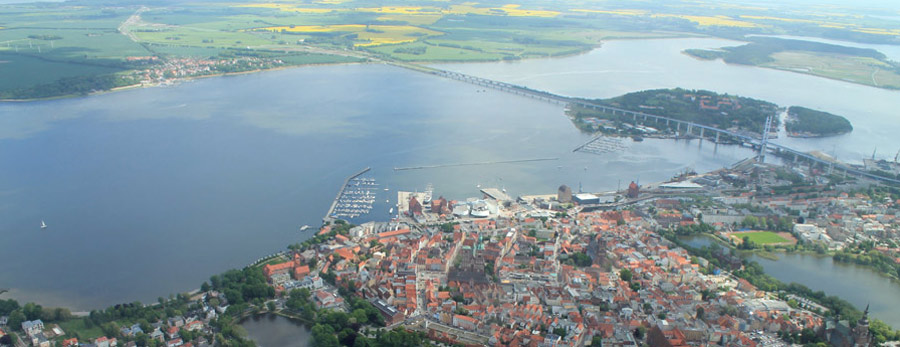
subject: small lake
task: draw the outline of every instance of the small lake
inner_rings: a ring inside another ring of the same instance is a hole
[[[239,323],[247,332],[249,338],[255,342],[258,347],[305,347],[310,344],[311,332],[309,327],[300,322],[274,314],[263,314],[247,318]]]
[[[872,316],[880,319],[894,327],[900,327],[900,312],[895,308],[900,307],[900,285],[889,279],[869,269],[851,264],[840,263],[834,262],[831,257],[808,254],[794,254],[776,253],[778,260],[773,260],[750,254],[749,259],[757,262],[765,268],[766,273],[785,283],[796,282],[804,285],[816,291],[821,290],[830,295],[835,295],[850,302],[860,310],[870,304],[870,312]],[[698,235],[679,238],[692,247],[709,247],[717,242],[707,235]]]

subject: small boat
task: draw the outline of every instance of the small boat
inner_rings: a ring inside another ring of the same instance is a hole
[[[308,225],[304,225],[300,227],[300,231],[304,231],[308,229],[309,229],[310,226]]]
[[[392,206],[389,210],[389,214],[392,214],[393,212],[393,208]]]
[[[46,229],[48,227],[46,223],[42,220],[41,223],[40,228],[42,229]]]

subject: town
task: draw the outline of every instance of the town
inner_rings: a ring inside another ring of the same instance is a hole
[[[329,220],[309,239],[247,267],[214,277],[198,291],[148,305],[93,311],[86,320],[96,320],[95,336],[85,332],[66,335],[66,323],[49,325],[36,317],[66,321],[38,308],[0,307],[0,336],[15,330],[22,334],[16,346],[133,346],[137,345],[198,346],[228,343],[234,321],[261,312],[275,312],[313,324],[314,345],[355,345],[353,341],[384,338],[361,328],[414,334],[440,344],[507,346],[708,346],[777,346],[827,344],[835,346],[888,345],[900,335],[854,308],[757,278],[758,266],[738,257],[739,252],[773,253],[806,251],[832,255],[836,260],[866,265],[889,276],[900,276],[898,198],[896,191],[811,168],[770,165],[747,159],[728,168],[700,175],[688,170],[667,182],[641,185],[633,182],[623,191],[583,193],[562,185],[555,194],[510,197],[501,189],[483,188],[480,196],[456,201],[428,193],[398,192],[398,213],[389,220],[352,225],[342,220]],[[704,237],[714,246],[695,248],[685,237]],[[349,331],[331,327],[335,324],[354,327]],[[322,323],[340,318],[354,323]]]

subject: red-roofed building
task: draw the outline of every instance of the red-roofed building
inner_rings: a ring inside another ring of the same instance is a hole
[[[278,274],[289,274],[295,263],[292,261],[276,264],[266,264],[263,269],[265,277],[269,278],[273,275]]]
[[[299,266],[294,269],[294,278],[297,280],[301,280],[306,277],[309,273],[310,269],[308,265],[302,265],[304,266]]]
[[[421,204],[414,196],[410,198],[409,203],[409,214],[412,215],[422,215],[423,211],[423,208]]]
[[[452,323],[455,326],[465,330],[474,331],[478,325],[478,321],[474,318],[462,315],[457,314],[453,316]]]

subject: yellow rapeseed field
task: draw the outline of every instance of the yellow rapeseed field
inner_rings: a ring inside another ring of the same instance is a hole
[[[372,25],[347,24],[343,25],[313,25],[281,26],[267,27],[262,29],[276,32],[287,31],[285,32],[304,33],[341,32],[356,33],[358,39],[366,42],[357,43],[356,46],[372,46],[413,42],[423,37],[432,36],[442,34],[439,32],[413,26],[383,25]]]
[[[291,4],[269,3],[260,3],[258,4],[249,4],[237,5],[234,7],[259,8],[264,8],[277,9],[281,11],[289,12],[310,13],[328,13],[336,10],[337,9],[317,8],[298,8]]]
[[[450,6],[449,10],[442,12],[448,14],[456,14],[461,15],[468,14],[491,15],[496,15],[519,16],[524,17],[528,16],[533,17],[553,17],[558,16],[561,12],[553,11],[519,9],[520,5],[511,4],[505,5],[502,7],[475,7],[473,3],[467,3],[460,5],[456,5]]]
[[[514,4],[508,4],[501,7],[476,7],[474,3],[466,3],[459,5],[454,5],[446,10],[441,8],[428,6],[424,7],[416,6],[390,6],[348,9],[350,8],[311,8],[297,7],[293,4],[277,3],[260,3],[256,4],[249,4],[237,5],[234,7],[265,8],[276,9],[287,12],[312,13],[327,13],[333,11],[346,11],[365,12],[389,15],[389,14],[400,15],[423,15],[436,16],[448,14],[455,14],[460,15],[469,14],[492,15],[545,17],[555,17],[561,13],[554,11],[522,9],[520,5]]]
[[[693,16],[685,15],[663,14],[655,14],[651,17],[672,17],[686,19],[692,22],[694,22],[701,26],[718,26],[741,27],[749,28],[750,27],[761,27],[761,25],[755,23],[737,20],[726,16]]]
[[[857,29],[853,29],[852,31],[863,33],[882,35],[900,36],[900,29],[893,29],[871,28],[859,28]]]
[[[795,23],[804,23],[819,24],[823,22],[821,21],[802,19],[787,18],[766,16],[746,15],[741,15],[738,17],[745,19],[767,20],[776,21],[790,22]]]

